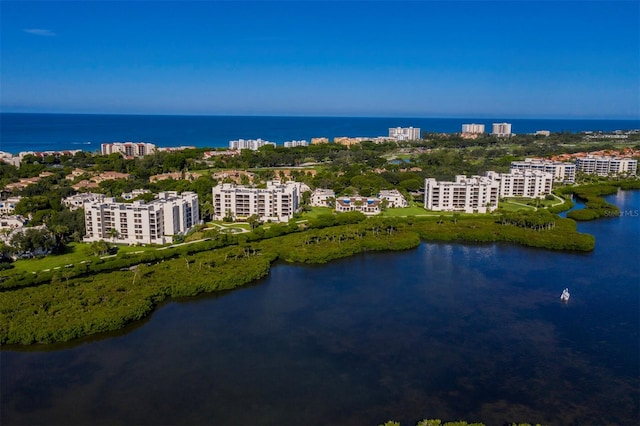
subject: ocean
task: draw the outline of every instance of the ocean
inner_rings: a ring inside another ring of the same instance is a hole
[[[260,138],[281,144],[285,141],[326,137],[331,139],[337,136],[387,136],[389,127],[419,127],[422,131],[451,133],[460,131],[462,123],[481,123],[490,132],[492,122],[510,122],[514,133],[532,133],[538,130],[548,130],[554,132],[608,131],[640,129],[640,120],[521,119],[497,118],[409,118],[387,117],[290,117],[268,116],[203,116],[49,114],[1,113],[0,118],[0,151],[15,153],[23,151],[71,150],[78,149],[91,152],[99,151],[101,142],[149,142],[161,147],[173,146],[218,147],[227,147],[230,140]]]

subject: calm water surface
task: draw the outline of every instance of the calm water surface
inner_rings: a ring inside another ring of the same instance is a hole
[[[620,206],[625,216],[580,225],[581,230],[597,236],[597,250],[588,254],[550,252],[507,245],[422,244],[418,249],[400,253],[366,254],[317,267],[277,264],[261,283],[225,294],[163,305],[148,321],[126,333],[80,344],[27,351],[6,348],[1,354],[1,424],[213,424],[236,425],[339,424],[376,425],[391,418],[410,426],[421,418],[464,419],[494,424],[522,421],[556,424],[639,424],[640,191],[627,191],[609,199]],[[566,306],[558,300],[563,287],[570,287],[572,298]]]
[[[0,113],[0,151],[10,152],[79,149],[86,151],[100,151],[100,143],[120,141],[146,141],[162,146],[192,145],[198,147],[228,147],[229,140],[262,138],[282,145],[283,141],[303,139],[309,140],[314,137],[359,136],[373,137],[388,135],[389,127],[418,127],[427,132],[460,132],[462,123],[484,123],[488,132],[492,122],[512,122],[514,133],[530,133],[544,129],[555,132],[606,131],[640,129],[640,120],[537,119],[483,118],[422,118],[380,117],[321,117],[199,116],[137,115],[46,114]]]

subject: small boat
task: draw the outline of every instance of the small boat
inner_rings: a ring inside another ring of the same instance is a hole
[[[565,303],[567,303],[568,302],[570,298],[570,294],[568,288],[565,288],[562,293],[560,297],[560,300]]]

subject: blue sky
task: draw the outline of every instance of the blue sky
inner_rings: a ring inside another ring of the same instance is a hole
[[[176,2],[168,1],[0,1],[0,107],[3,112],[41,112],[264,115],[406,116],[435,117],[514,117],[637,118],[640,114],[640,1],[535,1],[490,2],[486,1],[391,1],[290,1],[286,2],[210,1]]]

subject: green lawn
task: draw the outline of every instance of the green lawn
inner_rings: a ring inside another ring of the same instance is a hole
[[[499,203],[499,208],[505,211],[509,211],[528,210],[533,210],[536,208],[532,206],[527,206],[507,201],[504,201]]]
[[[395,158],[401,160],[409,160],[414,156],[411,154],[400,153],[400,154],[395,155]]]
[[[401,208],[387,208],[382,214],[382,216],[417,216],[430,214],[424,208],[416,206],[411,207]]]
[[[561,204],[560,200],[556,199],[550,200],[543,199],[537,200],[531,198],[521,197],[510,197],[505,199],[499,203],[499,207],[507,211],[528,210],[532,210],[536,208],[536,205],[539,208],[546,208]]]
[[[388,208],[379,216],[388,217],[396,217],[419,216],[451,216],[453,212],[437,212],[425,210],[423,207],[417,205],[412,207],[402,208]],[[312,207],[311,211],[302,214],[302,219],[305,220],[316,218],[319,214],[330,214],[334,212],[333,209],[325,207]],[[478,216],[478,214],[468,214],[474,216]],[[465,215],[464,213],[460,215]]]
[[[301,217],[303,218],[301,219],[313,219],[317,217],[322,214],[331,214],[333,213],[333,209],[328,207],[311,207],[311,210],[307,212],[302,213]]]
[[[8,273],[14,273],[19,271],[32,272],[36,272],[48,269],[52,269],[58,267],[63,267],[69,264],[75,264],[96,258],[96,256],[92,256],[88,254],[89,244],[83,243],[68,243],[67,250],[64,254],[44,256],[43,258],[19,260],[13,263],[14,268],[8,271]],[[118,254],[155,249],[156,247],[147,247],[123,245],[118,245]]]
[[[218,225],[224,229],[229,229],[227,230],[236,229],[247,230],[251,230],[251,226],[246,222],[242,222],[228,223],[220,222],[216,224]]]
[[[530,205],[531,204],[535,206],[536,204],[536,200],[531,198],[523,197],[510,197],[505,199],[508,201],[512,201],[518,203]],[[560,201],[554,198],[553,200],[539,199],[537,202],[538,207],[547,207],[558,204]]]

